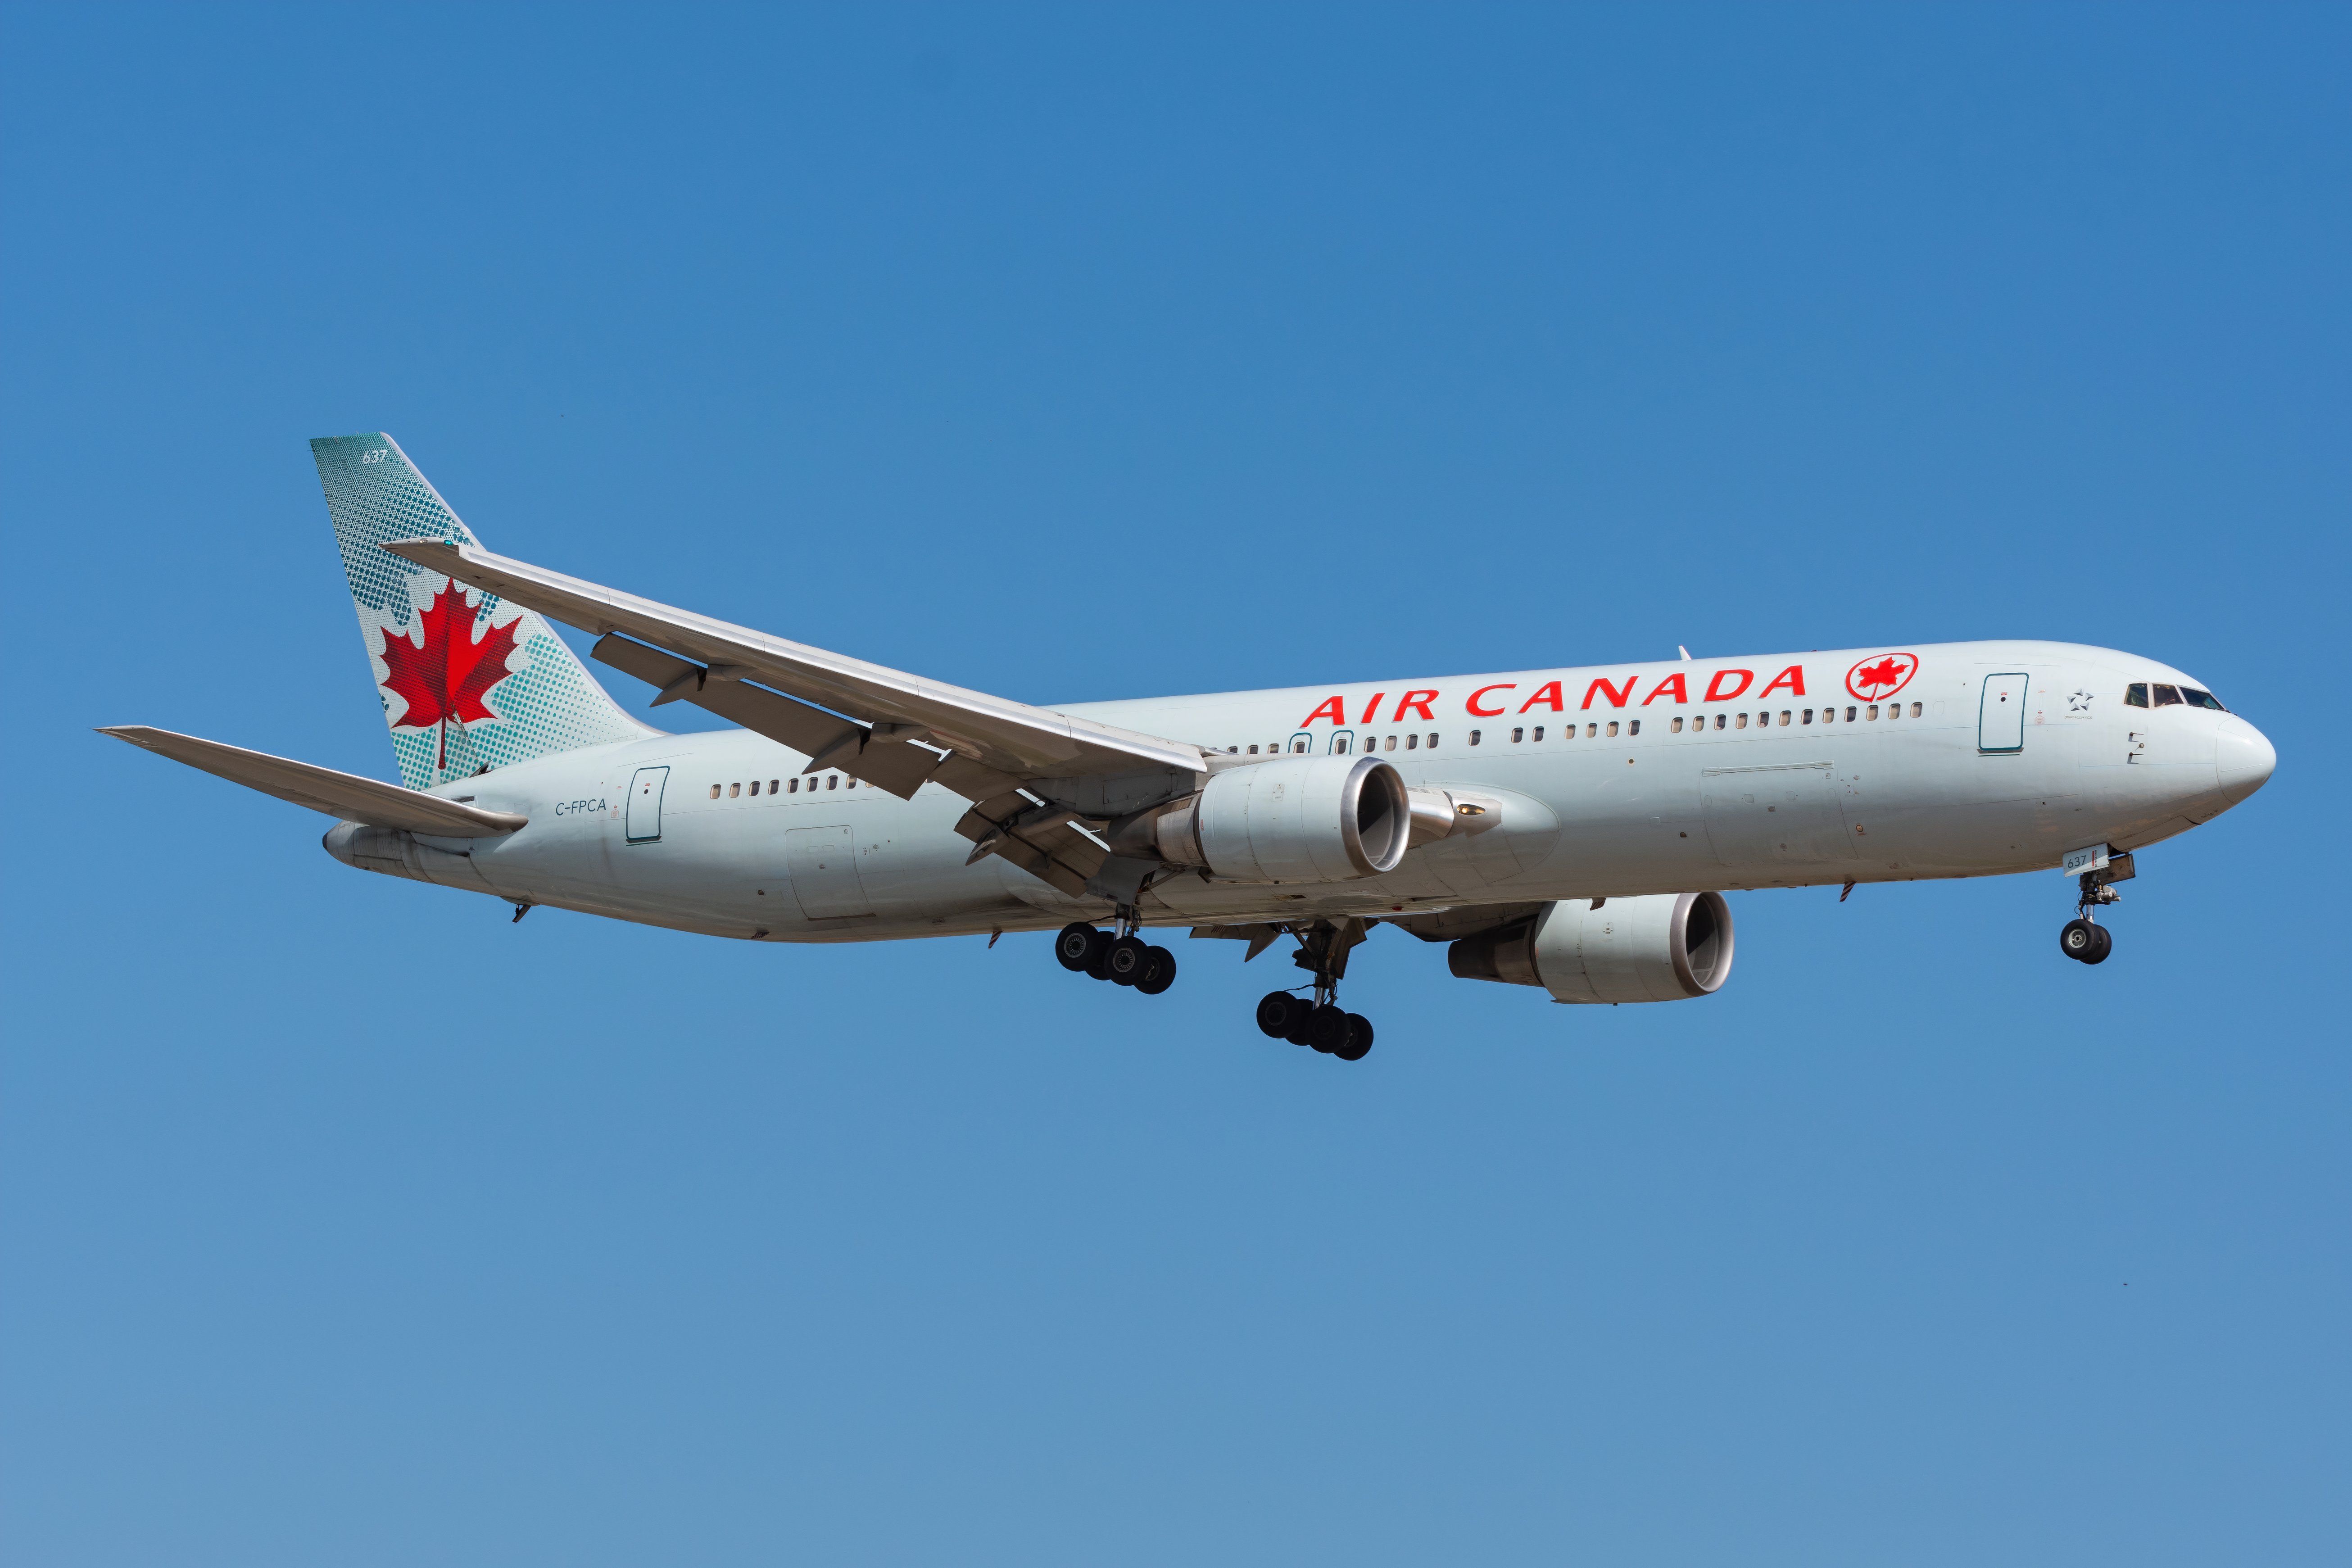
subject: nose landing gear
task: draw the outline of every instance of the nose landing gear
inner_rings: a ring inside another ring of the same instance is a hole
[[[2095,923],[2095,910],[2100,907],[2120,902],[2120,895],[2110,884],[2133,878],[2135,871],[2130,855],[2117,855],[2101,868],[2084,872],[2078,879],[2079,894],[2076,918],[2065,923],[2060,933],[2061,951],[2068,957],[2093,966],[2105,961],[2114,949],[2111,932]]]

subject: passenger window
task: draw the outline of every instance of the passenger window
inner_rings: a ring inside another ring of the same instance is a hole
[[[858,784],[858,780],[854,776],[850,776],[846,782],[846,788],[855,789]]]
[[[1383,750],[1387,752],[1392,752],[1397,749],[1397,737],[1391,734],[1384,738]]]
[[[1418,734],[1407,734],[1406,739],[1406,750],[1417,749],[1418,743]],[[1538,731],[1538,739],[1541,731]]]
[[[1426,749],[1435,749],[1439,743],[1439,732],[1429,732],[1426,737],[1424,744]]]
[[[779,781],[772,779],[769,783],[768,793],[772,795],[779,792]]]
[[[1910,706],[1910,716],[1916,719],[1923,716],[1924,710],[1924,705],[1920,702],[1914,701]]]
[[[728,793],[730,798],[740,796],[741,793],[741,785],[740,782],[730,784]]]
[[[1619,731],[1619,722],[1612,721],[1607,724],[1607,734],[1613,739]]]
[[[709,798],[715,800],[720,798],[721,789],[720,784],[713,784],[709,788]]]
[[[1780,710],[1779,718],[1779,723],[1780,727],[1788,727],[1791,721],[1791,714],[1790,710]]]
[[[750,794],[754,797],[758,796],[761,791],[761,782],[753,779],[750,785]]]
[[[1480,744],[1483,732],[1477,730],[1474,730],[1468,733],[1468,744],[1475,746]]]
[[[1545,730],[1541,725],[1531,729],[1531,740],[1538,743],[1544,739]]]
[[[1801,724],[1810,725],[1814,722],[1814,710],[1808,709],[1801,711]]]
[[[1856,721],[1857,710],[1855,707],[1850,705],[1845,708],[1843,718],[1845,722]]]
[[[1865,721],[1876,721],[1879,717],[1879,707],[1875,703],[1866,706],[1864,716]]]
[[[828,791],[836,790],[839,786],[839,775],[827,775],[825,787]]]
[[[2147,683],[2132,683],[2127,685],[2124,700],[2126,705],[2145,708],[2149,706]]]
[[[800,788],[801,781],[800,777],[796,775],[788,781],[788,788],[790,793],[798,793]]]
[[[1592,738],[1598,735],[1599,730],[1597,723],[1587,723],[1584,731],[1586,738]]]
[[[1511,739],[1514,743],[1519,743],[1524,740],[1525,731],[1520,728],[1514,728],[1511,732]]]
[[[1339,755],[1348,754],[1351,749],[1352,736],[1345,733],[1334,735],[1331,749],[1332,754]]]
[[[1258,754],[1259,747],[1255,744],[1247,746],[1247,754],[1254,755]]]
[[[1745,729],[1748,722],[1748,716],[1745,711],[1736,715],[1734,729]]]
[[[1683,732],[1685,722],[1682,717],[1675,717],[1670,721],[1670,732]]]
[[[2195,689],[2183,687],[2182,691],[2189,706],[2217,711],[2229,711],[2209,692]]]
[[[2179,689],[2171,685],[2157,684],[2153,689],[2155,706],[2177,705],[2182,701]]]
[[[1641,729],[1641,720],[1629,721],[1628,736],[1638,736]]]

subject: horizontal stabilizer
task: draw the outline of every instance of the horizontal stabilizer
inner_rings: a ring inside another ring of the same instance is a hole
[[[513,832],[527,825],[527,816],[491,811],[374,780],[147,726],[120,726],[98,731],[260,792],[345,821],[444,837],[480,837]]]

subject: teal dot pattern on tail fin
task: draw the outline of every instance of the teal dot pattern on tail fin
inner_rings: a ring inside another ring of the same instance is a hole
[[[311,444],[378,692],[405,785],[416,789],[537,757],[659,734],[624,713],[540,616],[467,589],[457,590],[473,614],[450,634],[478,643],[495,627],[513,627],[513,651],[481,700],[492,717],[462,721],[426,711],[425,724],[409,723],[412,703],[387,684],[386,638],[403,638],[417,648],[432,640],[425,613],[451,581],[387,552],[381,546],[396,540],[427,538],[478,545],[477,539],[388,436],[378,433],[314,439]]]

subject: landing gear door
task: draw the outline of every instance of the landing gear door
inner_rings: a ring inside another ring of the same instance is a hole
[[[2030,677],[2023,672],[1988,675],[1984,680],[1980,701],[1979,750],[1986,753],[2013,753],[2021,752]]]
[[[625,816],[626,842],[633,844],[656,842],[660,837],[662,799],[669,769],[666,765],[636,769],[631,781]]]

